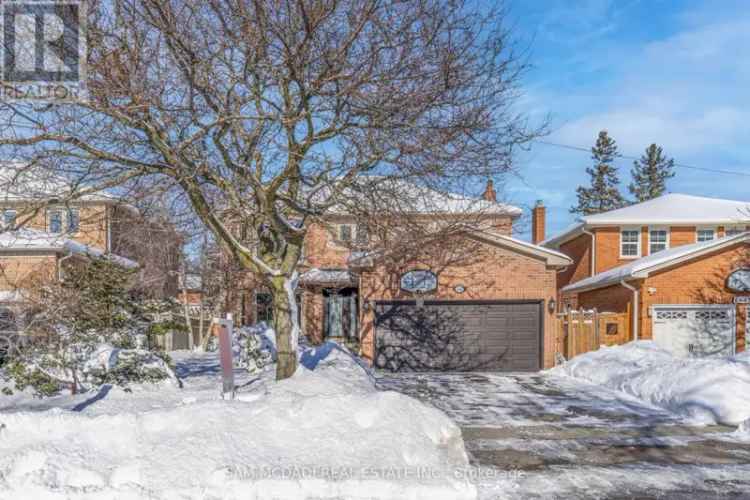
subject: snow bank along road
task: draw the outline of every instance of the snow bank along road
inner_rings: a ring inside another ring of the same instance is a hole
[[[35,400],[25,394],[0,399],[0,499],[307,499],[476,499],[476,488],[462,471],[471,470],[459,427],[443,413],[401,393],[375,390],[371,374],[343,350],[328,345],[303,353],[304,366],[290,379],[275,383],[272,365],[259,377],[237,369],[238,397],[231,401],[219,398],[218,361],[216,353],[198,354],[175,353],[178,374],[184,379],[184,389],[169,386],[137,386],[129,394],[117,388],[103,388],[100,393]]]
[[[750,498],[750,443],[735,433],[736,427],[713,425],[698,426],[677,415],[639,400],[629,395],[576,379],[543,373],[533,374],[467,374],[422,373],[418,374],[379,374],[378,387],[404,392],[443,410],[460,425],[472,463],[487,471],[480,475],[479,496],[488,499],[519,498],[726,498]]]

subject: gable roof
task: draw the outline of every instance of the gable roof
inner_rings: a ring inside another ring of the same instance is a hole
[[[556,246],[580,234],[581,229],[589,226],[652,225],[712,225],[745,223],[750,222],[750,201],[741,201],[704,197],[675,193],[671,193],[644,202],[598,214],[581,217],[578,222],[552,237],[545,240],[540,244]]]
[[[459,214],[476,213],[494,215],[505,215],[516,218],[523,214],[522,208],[499,202],[452,192],[436,187],[420,184],[404,179],[373,175],[360,175],[343,194],[354,202],[372,206],[376,208],[380,206],[397,207],[401,213],[428,214]],[[345,213],[345,206],[337,211]],[[320,196],[326,194],[321,190]]]
[[[80,191],[87,187],[83,185],[76,185],[63,176],[42,168],[34,167],[18,162],[1,162],[0,167],[0,201],[7,202],[41,202],[52,199],[58,199],[76,201],[94,201],[106,203],[118,203],[118,198],[110,193],[103,191],[80,195]]]
[[[581,292],[610,286],[631,279],[647,278],[650,273],[669,267],[684,261],[698,257],[735,244],[750,241],[750,233],[746,232],[709,241],[677,246],[633,261],[563,287],[561,291],[566,292]]]
[[[462,230],[469,236],[490,244],[503,247],[524,254],[544,259],[547,265],[553,267],[565,267],[572,264],[572,259],[563,253],[538,245],[534,244],[501,234],[491,230],[466,228]],[[386,252],[352,252],[348,260],[348,264],[354,267],[364,266],[366,267],[372,265],[373,259],[386,255]]]
[[[14,231],[7,231],[0,233],[0,253],[18,253],[31,252],[64,253],[87,258],[105,258],[122,267],[132,269],[139,267],[137,263],[129,259],[113,254],[109,254],[98,248],[83,244],[67,238],[62,235],[29,229],[19,229]]]

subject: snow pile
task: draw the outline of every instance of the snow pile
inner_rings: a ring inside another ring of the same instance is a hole
[[[238,368],[244,368],[251,373],[258,373],[275,361],[276,356],[275,339],[275,333],[273,329],[262,322],[253,326],[239,328],[233,331],[232,345],[234,366]],[[218,348],[217,344],[214,348]]]
[[[177,353],[179,373],[185,377],[183,390],[171,387],[149,388],[129,394],[115,387],[93,404],[79,405],[80,413],[55,409],[39,412],[23,411],[0,415],[0,498],[191,498],[256,499],[267,498],[428,499],[476,498],[476,489],[468,480],[470,468],[459,428],[444,414],[400,393],[376,391],[369,372],[346,350],[331,343],[302,351],[300,367],[292,378],[274,383],[272,370],[265,370],[260,377],[238,372],[238,397],[234,400],[220,400],[217,353]]]
[[[134,381],[148,381],[160,383],[166,383],[176,386],[180,386],[180,381],[165,360],[151,351],[140,349],[125,349],[117,348],[108,344],[100,344],[86,361],[83,367],[84,380],[94,383],[103,381],[125,385]]]
[[[622,391],[679,414],[693,421],[706,424],[719,423],[737,425],[750,418],[750,355],[744,354],[728,358],[677,358],[650,341],[637,341],[620,346],[602,347],[598,350],[580,355],[547,372],[574,377]]]

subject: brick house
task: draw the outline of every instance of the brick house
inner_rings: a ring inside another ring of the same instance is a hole
[[[125,267],[137,267],[137,263],[128,258],[129,250],[120,237],[137,215],[134,208],[126,206],[108,194],[91,194],[58,205],[47,203],[52,198],[65,199],[72,189],[64,180],[49,174],[24,169],[22,166],[11,164],[0,168],[0,223],[2,227],[0,234],[0,315],[7,320],[16,315],[23,306],[23,289],[32,281],[61,279],[66,265],[104,255]]]
[[[483,224],[456,230],[433,241],[424,240],[417,251],[402,254],[391,250],[367,251],[370,235],[363,234],[353,218],[340,214],[310,227],[306,239],[298,289],[299,317],[303,333],[314,343],[330,340],[348,344],[376,367],[393,370],[462,370],[533,371],[554,365],[554,308],[558,271],[572,263],[564,254],[511,237],[513,225],[522,212],[519,208],[497,202],[494,187],[489,183],[481,200],[460,199],[452,194],[444,212],[433,208],[416,215],[427,224],[456,214],[449,209],[451,203],[479,201]],[[261,288],[249,284],[244,291],[241,312],[246,322],[270,320],[269,298]],[[543,233],[544,218],[537,215],[535,229]]]
[[[650,339],[680,355],[730,354],[744,350],[747,340],[748,306],[750,287],[743,284],[746,277],[750,278],[750,256],[747,231],[750,225],[749,203],[745,202],[675,194],[669,194],[652,200],[604,213],[582,217],[580,221],[540,244],[570,256],[574,263],[559,275],[560,307],[579,307],[623,313],[629,310],[631,338]]]

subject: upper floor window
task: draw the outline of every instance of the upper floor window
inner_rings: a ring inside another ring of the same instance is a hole
[[[79,230],[80,222],[80,217],[78,209],[68,209],[67,216],[67,228],[68,232],[76,232]]]
[[[338,227],[338,240],[342,242],[348,243],[352,242],[353,238],[354,226],[350,224],[340,224]]]
[[[620,237],[620,251],[621,257],[628,258],[640,257],[640,229],[635,228],[633,229],[622,229]]]
[[[743,225],[731,225],[725,227],[725,236],[732,236],[738,234],[743,233],[747,231],[747,227]]]
[[[14,229],[17,215],[17,211],[8,209],[3,211],[3,225],[5,229]]]
[[[714,240],[716,236],[716,232],[715,228],[711,227],[704,228],[698,228],[696,234],[696,242],[703,242],[710,241]]]
[[[60,208],[54,208],[47,211],[47,228],[48,232],[53,233],[71,232],[73,233],[78,232],[80,225],[80,217],[79,210],[75,208],[66,209]]]
[[[669,247],[669,234],[668,229],[664,228],[649,228],[649,254],[653,254],[666,249]]]
[[[338,224],[337,233],[336,237],[339,242],[350,244],[354,244],[358,246],[366,246],[369,242],[369,234],[366,226],[359,224]]]
[[[48,224],[48,231],[51,233],[61,233],[63,230],[63,214],[62,210],[56,210],[49,210],[47,214]]]

